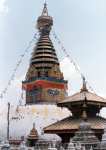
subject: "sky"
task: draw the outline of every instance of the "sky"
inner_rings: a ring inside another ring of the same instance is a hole
[[[106,97],[106,36],[106,0],[61,0],[56,1],[52,0],[53,1],[47,0],[49,13],[54,19],[54,24],[53,28],[61,41],[68,52],[76,62],[80,68],[81,72],[85,75],[87,80],[97,94]],[[24,0],[0,0],[0,70],[0,94],[6,86],[20,57],[23,53],[29,42],[37,31],[36,27],[36,23],[37,17],[41,14],[43,6],[44,0],[32,0],[28,1]],[[5,104],[9,101],[13,103],[17,103],[19,101],[21,93],[21,81],[24,80],[25,74],[27,71],[30,59],[34,44],[33,44],[29,51],[25,56],[21,64],[18,69],[14,79],[6,94],[4,95],[3,99],[0,99],[0,103],[4,102]],[[69,82],[69,95],[79,91],[81,87],[81,79],[79,75],[75,70],[69,59],[68,60],[62,51],[61,48],[56,42],[51,34],[51,39],[52,39],[60,61],[61,63],[61,68],[63,72],[65,77]]]

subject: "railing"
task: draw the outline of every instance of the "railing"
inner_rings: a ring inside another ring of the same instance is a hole
[[[92,144],[92,147],[90,143],[82,144],[81,145],[77,143],[78,144],[73,144],[69,145],[69,143],[64,143],[64,144],[52,142],[47,142],[49,143],[39,143],[35,145],[34,149],[37,150],[71,150],[75,148],[75,150],[103,150],[105,149],[100,149],[100,147],[98,148],[96,148],[96,145],[99,144],[101,143],[96,143]]]
[[[102,148],[98,147],[97,149],[96,145],[100,145],[100,143],[91,143],[93,144],[88,143],[84,144],[86,143],[78,144],[80,143],[72,143],[68,144],[70,143],[65,143],[63,144],[59,142],[54,141],[46,142],[40,141],[36,143],[35,146],[31,147],[25,146],[25,141],[22,145],[21,143],[21,148],[20,145],[18,145],[14,147],[14,145],[11,145],[11,148],[3,149],[1,150],[106,150],[106,148]]]

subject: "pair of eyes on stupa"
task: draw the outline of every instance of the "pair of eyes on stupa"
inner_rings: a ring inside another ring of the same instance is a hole
[[[56,89],[50,89],[49,88],[48,93],[50,96],[54,96],[59,95],[59,91]]]

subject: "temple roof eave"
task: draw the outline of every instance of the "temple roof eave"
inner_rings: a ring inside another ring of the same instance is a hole
[[[67,107],[68,108],[74,105],[83,104],[84,100],[83,101],[81,100],[77,101],[67,102],[61,102],[57,104],[57,106],[62,107]],[[87,101],[87,105],[92,105],[102,107],[106,107],[106,103],[104,102],[98,102],[94,101],[90,100],[92,101],[88,100]]]
[[[75,129],[63,129],[65,130],[61,129],[56,129],[58,130],[54,129],[51,129],[47,130],[45,129],[44,133],[47,134],[55,134],[59,135],[64,134],[73,134],[79,129],[77,128]],[[101,134],[101,130],[105,130],[102,128],[98,129],[91,129],[97,133],[95,134]],[[103,133],[104,133],[104,132],[103,131]]]
[[[92,105],[96,105],[97,106],[98,105],[102,107],[106,107],[106,99],[103,98],[93,93],[86,91],[82,92],[79,92],[73,95],[68,97],[63,101],[57,104],[58,106],[63,107],[67,107],[68,104],[68,106],[71,105],[76,104],[80,104],[84,102],[85,101],[88,103],[86,104]]]
[[[69,117],[67,118],[66,118],[51,125],[45,128],[44,127],[44,132],[47,133],[54,133],[52,134],[56,133],[54,134],[59,133],[57,134],[62,133],[72,133],[76,131],[77,129],[78,131],[79,126],[82,121],[82,120],[81,118],[77,118]],[[96,130],[97,133],[99,133],[99,131],[102,132],[99,130],[104,130],[106,121],[106,119],[103,118],[98,116],[99,117],[93,117],[95,118],[91,117],[93,118],[88,118],[88,122],[91,124],[91,128],[92,130]]]

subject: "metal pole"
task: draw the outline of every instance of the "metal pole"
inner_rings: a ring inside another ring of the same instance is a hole
[[[7,139],[9,142],[9,132],[10,120],[10,103],[8,103],[8,107],[7,118]]]

